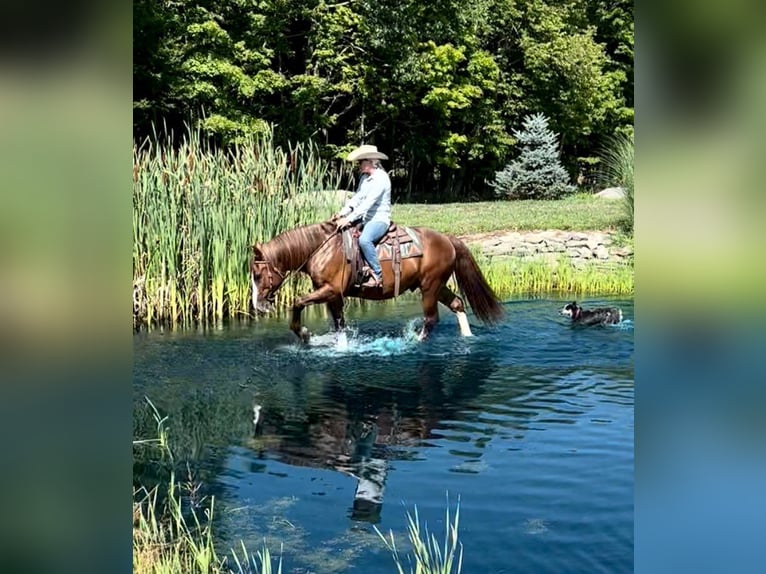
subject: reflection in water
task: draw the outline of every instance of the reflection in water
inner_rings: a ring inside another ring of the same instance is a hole
[[[422,345],[413,340],[421,309],[398,308],[406,318],[392,316],[389,306],[350,331],[340,347],[332,334],[316,336],[308,348],[295,344],[281,321],[200,334],[180,332],[134,338],[134,438],[156,437],[156,424],[143,398],[147,395],[167,419],[169,434],[183,477],[187,462],[204,487],[201,496],[215,495],[216,533],[223,554],[242,539],[251,551],[265,542],[274,550],[284,543],[286,563],[295,571],[390,573],[391,563],[369,523],[402,535],[405,509],[414,504],[435,529],[443,517],[446,491],[461,497],[461,538],[466,548],[464,572],[627,572],[632,566],[633,386],[633,342],[632,301],[588,302],[620,305],[627,318],[620,327],[576,331],[558,315],[562,301],[509,302],[507,323],[493,329],[477,327],[471,340],[456,336],[457,327],[448,315],[431,340]],[[156,462],[141,452],[134,460],[134,480],[150,485],[158,481]]]
[[[289,465],[331,469],[355,478],[357,483],[348,515],[354,520],[377,523],[380,519],[389,461],[412,459],[411,449],[424,443],[441,420],[451,418],[474,397],[481,393],[483,383],[495,368],[491,353],[456,344],[454,356],[439,356],[437,361],[425,348],[383,360],[358,362],[358,356],[347,362],[341,361],[343,354],[339,353],[332,357],[330,348],[322,347],[304,352],[285,350],[293,359],[282,369],[289,371],[289,381],[263,380],[255,394],[253,409],[254,448],[258,449],[258,457],[269,456]],[[405,337],[380,340],[375,344],[351,339],[347,348],[369,353],[371,349],[409,349],[410,341]],[[282,399],[286,393],[292,398],[288,401]]]

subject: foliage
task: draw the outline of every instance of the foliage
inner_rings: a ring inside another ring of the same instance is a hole
[[[557,137],[549,128],[547,119],[543,114],[539,113],[524,118],[523,129],[513,132],[523,147],[518,158],[509,164],[501,171],[497,172],[491,185],[499,196],[511,199],[557,199],[576,190],[569,182],[568,174],[560,162],[559,157]]]
[[[626,197],[622,200],[623,214],[620,226],[624,232],[632,233],[634,222],[634,142],[632,136],[618,134],[609,140],[608,145],[602,153],[602,162],[604,167],[601,176],[601,183],[606,186],[619,186],[624,192]]]
[[[187,121],[223,146],[266,133],[271,124],[277,144],[314,139],[323,158],[336,156],[357,143],[373,143],[389,154],[395,197],[459,200],[488,193],[484,181],[506,163],[515,141],[508,128],[533,111],[543,112],[561,137],[563,163],[573,169],[576,158],[594,155],[608,134],[625,131],[633,122],[633,4],[623,0],[606,5],[578,0],[562,3],[551,0],[479,0],[468,4],[454,0],[431,4],[410,0],[382,0],[378,3],[313,0],[259,0],[221,0],[215,4],[198,0],[135,0],[133,17],[134,59],[134,134],[138,141],[153,134],[155,125],[179,132]]]
[[[133,170],[133,258],[134,316],[148,322],[205,321],[248,313],[250,297],[247,271],[253,243],[267,240],[287,229],[328,218],[338,207],[337,195],[320,192],[339,188],[340,172],[321,159],[315,146],[311,142],[283,148],[275,144],[271,130],[259,136],[252,135],[227,151],[208,147],[198,130],[189,130],[179,144],[167,140],[158,145],[149,141],[134,147]],[[289,298],[300,284],[293,280],[279,295]]]
[[[474,254],[488,282],[500,298],[505,298],[546,294],[558,294],[583,296],[602,295],[634,295],[634,269],[631,263],[622,264],[618,263],[602,264],[596,262],[576,267],[567,257],[562,257],[553,263],[541,259],[516,257],[499,257],[489,258],[480,254]]]
[[[413,556],[408,558],[410,565],[410,573],[419,574],[445,574],[460,573],[462,569],[463,548],[458,539],[460,501],[458,501],[453,520],[450,515],[449,502],[445,514],[445,531],[443,543],[441,547],[435,536],[428,531],[427,523],[421,526],[416,505],[414,512],[414,517],[407,511],[408,531],[408,536],[412,549]],[[405,573],[402,557],[399,554],[393,532],[389,530],[389,538],[385,537],[375,525],[375,531],[391,553],[399,574]],[[413,558],[415,563],[413,568]]]
[[[604,134],[609,127],[632,123],[632,111],[626,107],[620,87],[627,81],[625,68],[613,66],[604,45],[595,39],[598,16],[574,9],[567,5],[532,1],[528,3],[524,16],[525,24],[522,29],[520,42],[523,53],[523,68],[517,77],[532,109],[544,111],[557,132],[562,134],[562,144],[571,152],[567,164],[573,167],[575,156],[586,156],[592,147],[592,134]]]

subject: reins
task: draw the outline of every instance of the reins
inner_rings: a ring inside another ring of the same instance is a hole
[[[271,274],[272,269],[281,277],[282,282],[277,290],[282,286],[291,273],[297,273],[304,267],[311,258],[316,253],[334,237],[341,230],[337,230],[329,235],[318,247],[314,249],[300,266],[294,270],[289,270],[285,273],[282,273],[279,269],[274,266],[274,264],[264,258],[263,260],[255,260],[254,263],[266,263],[269,274],[269,290],[273,285],[273,280]]]

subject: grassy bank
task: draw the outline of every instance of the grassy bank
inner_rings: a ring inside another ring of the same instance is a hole
[[[591,194],[579,194],[555,201],[533,200],[497,201],[437,205],[429,204],[396,204],[393,208],[393,217],[399,224],[424,226],[455,235],[462,235],[503,230],[508,231],[525,231],[555,229],[577,231],[602,230],[617,230],[622,217],[622,207],[618,201],[603,200]]]

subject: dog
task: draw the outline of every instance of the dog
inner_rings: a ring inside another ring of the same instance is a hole
[[[592,325],[607,325],[616,324],[622,321],[622,312],[618,307],[600,308],[586,310],[579,306],[574,300],[561,309],[560,314],[571,317],[573,325],[591,326]]]

